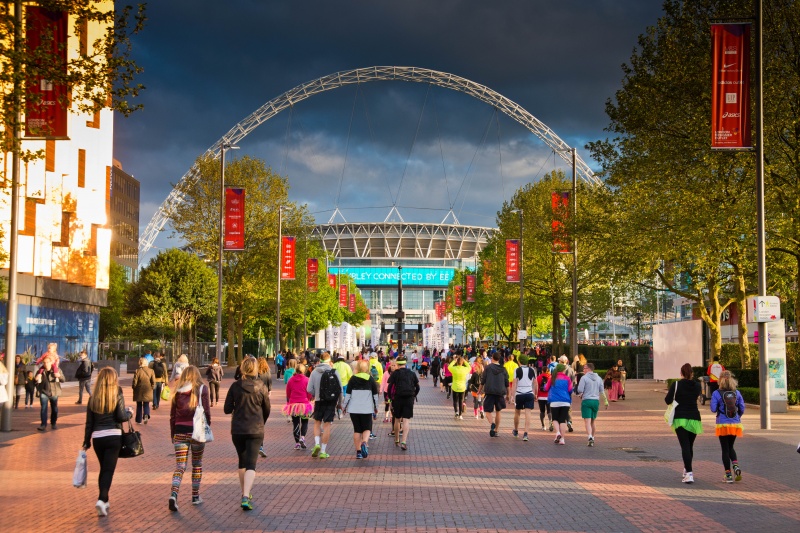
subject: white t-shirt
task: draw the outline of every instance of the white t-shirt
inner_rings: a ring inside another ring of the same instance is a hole
[[[520,367],[515,371],[516,387],[516,395],[529,394],[533,394],[533,383],[536,378],[536,374],[534,369],[530,367]]]

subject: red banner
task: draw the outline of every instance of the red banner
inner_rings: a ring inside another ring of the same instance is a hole
[[[460,308],[462,305],[462,293],[463,287],[459,285],[454,287],[454,297],[455,307]]]
[[[296,238],[289,236],[282,237],[281,266],[281,280],[295,280],[295,244]]]
[[[307,289],[311,292],[318,292],[318,259],[314,258],[307,258]]]
[[[476,275],[466,275],[466,302],[475,302],[476,279]]]
[[[553,237],[553,246],[552,251],[555,253],[568,253],[572,250],[570,250],[568,234],[566,230],[565,223],[569,217],[569,202],[570,192],[553,192],[551,195],[551,205],[553,216],[551,226]]]
[[[349,309],[348,309],[350,313],[355,313],[356,309],[356,297],[355,293],[351,293],[349,296]]]
[[[335,290],[337,281],[336,278],[336,274],[328,274],[327,277],[328,285]]]
[[[239,188],[225,188],[225,221],[224,225],[225,231],[223,249],[227,251],[241,251],[245,249],[245,189]]]
[[[712,149],[752,149],[750,117],[750,38],[751,28],[750,24],[711,24],[712,46],[712,134],[711,145]]]
[[[25,104],[25,138],[67,138],[68,89],[65,85],[56,83],[40,76],[30,81],[26,89]],[[63,67],[63,73],[66,75],[68,22],[68,13],[64,11],[49,11],[39,6],[27,6],[26,11],[26,30],[25,37],[31,54],[45,52],[53,66]]]
[[[519,246],[519,240],[515,239],[506,240],[506,282],[511,282],[516,283],[520,282]]]
[[[339,287],[339,307],[348,307],[348,288],[347,284],[341,284]]]

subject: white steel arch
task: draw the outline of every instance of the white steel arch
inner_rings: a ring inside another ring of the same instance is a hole
[[[205,152],[205,156],[219,157],[222,143],[236,144],[256,128],[282,111],[316,94],[349,85],[377,81],[401,81],[431,84],[467,94],[496,108],[525,127],[539,138],[566,162],[572,164],[571,148],[548,127],[521,106],[490,88],[470,80],[449,73],[418,67],[376,66],[333,73],[300,85],[267,102],[253,113],[237,124]],[[177,186],[172,190],[148,224],[140,238],[139,245],[139,260],[147,253],[176,206],[184,200]],[[577,156],[577,174],[588,183],[602,186],[602,181],[596,177],[587,164]],[[196,168],[193,166],[181,179],[179,185],[195,180]]]

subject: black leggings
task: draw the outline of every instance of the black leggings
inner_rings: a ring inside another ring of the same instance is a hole
[[[210,398],[210,402],[219,402],[219,394],[220,382],[216,381],[210,381],[209,384]]]
[[[731,469],[731,461],[737,462],[737,456],[734,448],[734,444],[736,437],[734,434],[729,436],[719,436],[722,452],[722,459],[725,470],[728,471]]]
[[[463,415],[463,405],[465,392],[459,392],[453,391],[452,394],[453,404],[454,410],[456,415]]]
[[[100,465],[100,469],[98,481],[99,485],[99,495],[98,499],[104,502],[108,502],[108,495],[117,463],[121,446],[121,436],[108,436],[92,439],[92,444]]]
[[[300,443],[300,438],[305,436],[307,432],[309,419],[298,416],[292,416],[293,432],[294,439],[296,443]]]
[[[547,416],[548,420],[552,421],[552,418],[549,401],[540,399],[538,401],[540,420],[543,427],[544,425],[545,413]]]
[[[433,386],[436,387],[439,379],[439,372],[437,369],[436,371],[432,371],[433,382]]]
[[[257,435],[252,435],[232,434],[232,441],[236,449],[238,457],[238,468],[242,469],[255,471],[258,458],[259,449],[263,443],[263,434]]]
[[[689,431],[682,427],[678,427],[676,430],[676,434],[680,443],[685,472],[692,472],[693,446],[696,436],[696,434]]]

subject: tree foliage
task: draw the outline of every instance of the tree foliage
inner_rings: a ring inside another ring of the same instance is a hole
[[[107,294],[107,302],[106,307],[101,307],[99,315],[99,341],[103,342],[107,340],[121,335],[126,321],[124,320],[125,302],[125,295],[129,285],[127,281],[124,268],[112,260],[110,265],[109,278],[109,288]]]

